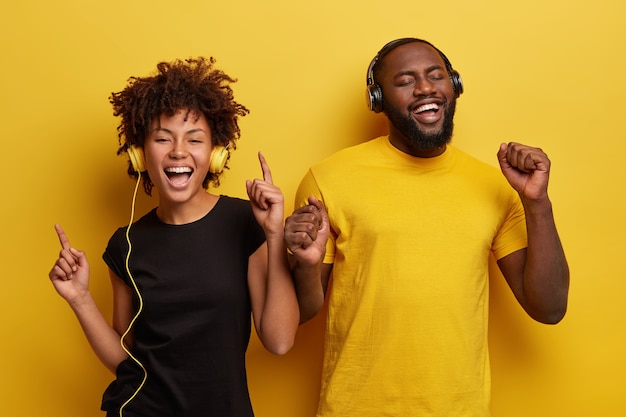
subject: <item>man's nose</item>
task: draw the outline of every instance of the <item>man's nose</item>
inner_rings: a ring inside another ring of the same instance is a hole
[[[414,94],[415,96],[424,95],[428,95],[432,93],[435,89],[434,84],[427,78],[421,78],[417,80],[416,81],[415,85]]]

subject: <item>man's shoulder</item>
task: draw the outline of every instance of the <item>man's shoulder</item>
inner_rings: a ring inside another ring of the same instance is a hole
[[[454,153],[456,159],[456,163],[460,165],[465,165],[470,168],[483,171],[490,173],[498,173],[501,171],[496,166],[478,158],[467,152],[455,146],[450,146]]]
[[[381,143],[386,137],[379,137],[361,143],[343,148],[336,151],[320,161],[312,165],[312,168],[327,166],[334,166],[338,163],[347,164],[358,161],[357,156],[371,153],[381,146]]]

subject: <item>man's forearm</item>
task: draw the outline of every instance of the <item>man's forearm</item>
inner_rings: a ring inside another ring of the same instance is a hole
[[[299,262],[290,254],[290,263],[297,297],[300,310],[300,323],[304,323],[314,317],[323,307],[325,295],[324,287],[322,284],[322,264],[312,265],[305,265]]]
[[[529,307],[542,322],[555,323],[561,320],[565,313],[567,306],[569,283],[569,269],[561,242],[556,229],[551,203],[547,198],[543,201],[524,204],[525,208],[528,236],[528,243],[527,256],[524,271],[524,294]]]

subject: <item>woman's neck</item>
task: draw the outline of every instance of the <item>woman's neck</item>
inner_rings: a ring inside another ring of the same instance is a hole
[[[190,223],[198,220],[202,218],[211,211],[219,199],[219,196],[204,192],[192,200],[183,202],[176,202],[160,200],[156,213],[159,219],[164,223],[178,225]]]

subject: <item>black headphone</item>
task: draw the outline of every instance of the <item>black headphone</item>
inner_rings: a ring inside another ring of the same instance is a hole
[[[216,174],[218,174],[222,172],[228,158],[228,150],[226,146],[217,145],[212,148],[209,165],[209,172]],[[143,148],[134,145],[130,145],[127,150],[128,156],[133,168],[137,172],[146,172]]]
[[[443,52],[427,41],[416,38],[401,38],[389,42],[385,44],[369,64],[366,81],[367,86],[366,91],[366,101],[370,110],[378,113],[383,110],[383,101],[382,88],[374,80],[374,69],[378,61],[398,46],[409,43],[418,42],[429,45],[437,51],[443,60],[457,99],[463,93],[463,85],[461,77],[457,71],[453,69],[450,62]]]

